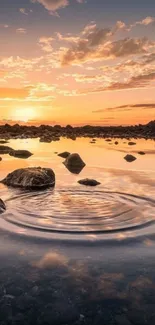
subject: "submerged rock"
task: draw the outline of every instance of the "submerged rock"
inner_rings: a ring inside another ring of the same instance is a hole
[[[11,156],[13,156],[19,158],[24,158],[22,159],[26,158],[24,159],[28,158],[33,155],[32,153],[26,150],[13,150],[8,154]]]
[[[128,154],[123,158],[128,162],[132,162],[136,160],[137,158],[132,155]]]
[[[77,182],[82,185],[89,186],[96,186],[101,184],[101,183],[93,179],[89,179],[88,178],[80,180]]]
[[[65,151],[66,152],[59,153],[58,156],[66,159],[70,154],[69,152]]]
[[[8,146],[6,146],[0,145],[0,154],[8,154],[14,150]]]
[[[136,145],[136,143],[131,141],[127,143],[129,144],[127,145],[133,146],[131,145]]]
[[[72,154],[70,154],[63,163],[64,163],[64,164],[69,171],[76,174],[79,174],[84,167],[85,167],[85,163],[84,162],[79,155],[80,154],[74,153]]]
[[[4,203],[2,199],[0,199],[0,213],[3,213],[6,209],[5,203]]]
[[[41,189],[45,188],[52,187],[55,185],[55,175],[52,169],[48,168],[34,167],[29,167],[31,168],[26,168],[18,169],[7,175],[7,177],[3,180],[0,182],[8,186],[17,187],[28,189]]]

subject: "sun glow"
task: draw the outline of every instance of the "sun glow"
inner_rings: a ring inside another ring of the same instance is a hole
[[[36,112],[34,108],[22,108],[20,109],[16,109],[14,113],[13,119],[16,120],[23,122],[27,122],[36,118],[37,116]]]

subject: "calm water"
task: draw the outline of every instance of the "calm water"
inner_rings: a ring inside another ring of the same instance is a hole
[[[0,186],[0,196],[6,203],[7,211],[1,215],[0,229],[1,239],[0,252],[1,256],[0,279],[2,284],[0,288],[1,301],[0,314],[0,324],[45,324],[142,324],[155,324],[155,277],[154,273],[155,259],[155,148],[155,142],[150,140],[136,140],[136,146],[128,146],[128,141],[118,139],[119,144],[109,143],[102,139],[98,139],[96,144],[90,144],[90,139],[82,138],[75,141],[64,139],[50,144],[40,143],[38,139],[32,140],[11,140],[9,146],[15,149],[27,149],[35,154],[27,160],[23,160],[4,155],[1,164],[0,175],[1,179],[16,168],[32,166],[42,166],[52,168],[56,175],[56,185],[54,189],[41,192],[27,192]],[[78,152],[86,163],[86,167],[77,175],[70,173],[63,164],[63,159],[57,156],[56,152],[63,151]],[[94,189],[77,184],[78,180],[86,177],[97,179],[102,184]],[[138,159],[131,163],[126,162],[123,158],[127,153],[134,154]],[[138,151],[145,151],[145,156],[138,155]]]

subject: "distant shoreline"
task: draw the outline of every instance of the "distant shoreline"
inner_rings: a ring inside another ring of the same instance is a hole
[[[6,125],[0,125],[0,138],[6,140],[19,138],[23,139],[30,138],[42,138],[42,140],[46,138],[48,143],[48,138],[52,141],[58,141],[60,137],[64,137],[72,139],[72,140],[76,140],[76,137],[102,138],[125,138],[127,139],[134,138],[155,139],[155,121],[152,121],[147,124],[143,125],[139,124],[134,126],[92,126],[88,125],[79,127],[73,127],[70,125],[65,126],[67,127],[62,127],[59,125],[52,126],[48,125],[34,126],[28,126],[16,124],[14,125],[4,124]]]

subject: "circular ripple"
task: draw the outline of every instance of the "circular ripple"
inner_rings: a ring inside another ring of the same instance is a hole
[[[122,193],[107,192],[99,191],[78,191],[74,189],[66,190],[60,189],[62,190],[50,190],[43,192],[25,192],[18,194],[7,201],[7,211],[3,216],[4,219],[10,223],[20,226],[28,228],[51,232],[76,233],[91,233],[114,232],[132,229],[138,227],[143,227],[154,220],[153,212],[155,205],[155,201]]]

